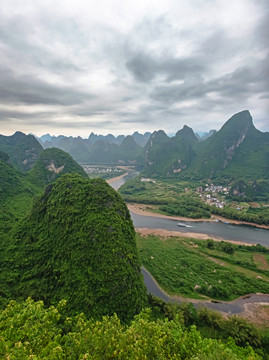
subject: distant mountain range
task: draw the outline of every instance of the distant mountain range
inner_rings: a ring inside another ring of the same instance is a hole
[[[226,122],[219,131],[212,130],[208,133],[204,133],[199,137],[186,125],[172,137],[168,137],[163,130],[142,134],[136,132],[132,135],[115,137],[110,134],[105,136],[92,134],[86,139],[62,136],[55,137],[48,134],[41,137],[39,141],[46,148],[56,147],[67,152],[78,162],[92,164],[134,164],[146,175],[156,177],[177,177],[189,179],[220,179],[222,182],[241,179],[252,181],[262,179],[269,180],[269,133],[260,131],[255,128],[249,111],[245,110],[234,115]],[[33,136],[18,132],[11,136],[0,136],[0,149],[8,154],[10,163],[19,170],[26,171],[32,168],[43,150],[41,146]]]
[[[77,161],[81,163],[128,163],[138,163],[143,152],[142,149],[145,145],[150,137],[151,133],[147,132],[143,134],[136,132],[129,136],[120,135],[116,138],[111,134],[105,135],[98,135],[91,133],[87,140],[80,137],[67,137],[62,135],[55,137],[48,134],[42,136],[38,139],[43,148],[47,148],[56,147],[67,152]]]
[[[198,140],[203,141],[210,137],[212,135],[216,133],[217,131],[213,129],[208,132],[201,132],[195,133],[196,136]]]

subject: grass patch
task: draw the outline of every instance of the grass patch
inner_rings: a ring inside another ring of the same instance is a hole
[[[168,293],[172,295],[180,295],[191,298],[204,298],[204,296],[218,300],[231,300],[243,295],[256,292],[269,293],[269,278],[263,270],[253,270],[254,266],[252,258],[253,252],[241,251],[241,255],[237,254],[238,249],[232,254],[227,254],[220,250],[206,250],[206,241],[202,241],[180,237],[173,237],[164,239],[156,236],[150,235],[146,237],[137,234],[137,244],[143,264],[150,272],[162,288]],[[239,257],[244,266],[240,266],[235,263]],[[220,258],[225,261],[223,263],[219,262]],[[221,257],[221,252],[225,254]]]
[[[269,266],[266,258],[263,254],[253,254],[253,260],[257,267],[262,270],[267,270],[265,271],[269,270]]]

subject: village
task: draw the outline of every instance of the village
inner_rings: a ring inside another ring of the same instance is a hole
[[[200,194],[199,195],[203,201],[210,205],[214,205],[219,208],[223,208],[226,203],[224,194],[225,195],[229,194],[230,187],[228,186],[217,185],[211,184],[210,185],[206,184],[206,186],[204,189],[201,186],[196,188],[196,192]]]
[[[88,175],[99,174],[112,174],[121,173],[122,171],[122,169],[120,169],[114,166],[113,167],[103,166],[86,165],[82,165],[82,166],[84,170]]]

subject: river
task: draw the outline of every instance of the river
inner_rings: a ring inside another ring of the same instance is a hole
[[[220,222],[210,222],[204,221],[198,222],[184,221],[180,221],[180,224],[184,224],[188,227],[176,226],[179,222],[178,220],[149,216],[138,215],[130,211],[135,228],[163,229],[171,231],[177,231],[181,233],[200,233],[217,238],[228,240],[239,241],[251,244],[260,244],[269,248],[269,230],[258,228],[251,226],[244,225],[228,224]]]
[[[246,225],[227,224],[222,222],[215,222],[203,221],[199,222],[185,221],[181,221],[179,222],[186,225],[186,227],[178,226],[179,221],[171,219],[152,216],[148,216],[138,215],[130,211],[135,228],[163,229],[171,231],[198,233],[206,234],[213,237],[228,240],[239,241],[251,244],[260,244],[269,248],[269,230]],[[134,170],[120,179],[110,184],[116,190],[128,180],[138,175],[140,173]]]
[[[178,220],[148,216],[138,215],[132,212],[130,212],[135,227],[140,228],[163,229],[181,232],[205,233],[209,236],[217,237],[222,239],[245,242],[251,244],[260,244],[269,248],[269,230],[257,228],[250,226],[244,225],[228,224],[220,222],[208,222],[204,221],[198,222],[184,221],[180,221],[180,223],[184,223],[188,227],[177,226]],[[263,303],[264,304],[269,305],[269,294],[252,294],[229,302],[215,302],[197,301],[193,302],[195,307],[204,306],[211,309],[223,312],[230,315],[233,314],[238,314],[242,312],[247,304]],[[180,303],[180,300],[170,296],[163,291],[158,285],[150,273],[143,267],[141,270],[143,275],[145,284],[149,293],[162,299],[167,302],[175,302]],[[128,180],[138,175],[138,172],[133,172],[110,184],[116,190]]]

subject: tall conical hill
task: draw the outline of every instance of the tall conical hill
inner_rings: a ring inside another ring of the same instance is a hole
[[[159,150],[162,145],[167,143],[169,141],[169,137],[167,135],[163,130],[158,130],[160,131],[154,131],[151,135],[144,148],[145,169],[149,175],[158,174],[162,171],[161,164],[159,164]]]
[[[29,178],[35,183],[42,185],[46,185],[52,182],[57,178],[62,175],[68,173],[76,173],[81,175],[87,178],[87,175],[81,166],[67,153],[57,148],[48,148],[41,153],[33,168],[29,173]]]
[[[57,178],[66,173],[78,173],[87,178],[87,176],[82,167],[74,161],[70,155],[59,149],[52,148],[43,150],[31,171],[22,172],[14,168],[10,162],[8,155],[5,153],[0,151],[0,231],[0,237],[8,241],[8,233],[15,223],[25,216],[31,208],[34,196],[40,194],[44,191],[44,186],[53,181]]]
[[[191,128],[184,124],[184,127],[176,133],[175,137],[171,138],[170,143],[171,153],[169,158],[171,164],[169,169],[169,173],[176,174],[187,168],[196,154],[195,150],[197,143],[198,145],[198,140],[194,132]]]
[[[191,128],[186,125],[184,125],[183,128],[176,133],[175,138],[180,139],[187,139],[192,141],[197,142],[198,139],[197,138],[192,128]]]
[[[53,184],[47,187],[44,194],[36,200],[29,216],[22,221],[13,235],[14,240],[7,255],[6,266],[15,277],[7,280],[10,295],[19,298],[24,298],[31,296],[36,299],[42,299],[49,304],[55,303],[64,298],[68,300],[69,311],[78,312],[83,312],[88,315],[98,317],[103,315],[117,313],[121,319],[127,320],[140,311],[146,304],[146,291],[142,278],[135,240],[135,233],[128,209],[118,193],[114,190],[102,179],[85,179],[77,174],[64,175]]]
[[[143,150],[141,146],[136,143],[138,142],[135,141],[133,136],[127,135],[124,139],[119,147],[119,154],[118,158],[126,162],[135,163],[138,159],[138,158],[142,156]]]
[[[245,178],[249,177],[254,179],[269,176],[268,168],[269,168],[268,162],[269,146],[269,134],[258,131],[254,126],[249,111],[245,110],[234,115],[226,122],[218,132],[200,144],[198,155],[193,162],[190,170],[202,178],[208,177],[211,178],[217,176],[227,176],[237,178],[241,176]]]
[[[170,138],[163,132],[153,133],[146,146],[146,160],[145,171],[151,175],[157,175],[168,176],[180,172],[187,167],[195,155],[195,145],[198,141],[192,129],[185,125],[174,137]]]

